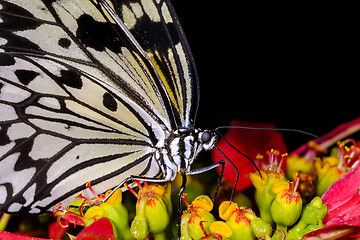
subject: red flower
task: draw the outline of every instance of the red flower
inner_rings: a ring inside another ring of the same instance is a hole
[[[324,225],[324,228],[310,233],[305,236],[304,239],[337,239],[344,236],[358,238],[360,237],[360,166],[358,165],[357,167],[351,170],[338,179],[324,194],[322,197],[323,202],[327,203],[328,213],[323,221]]]
[[[288,151],[284,142],[282,134],[276,131],[253,130],[247,129],[233,129],[229,128],[225,135],[225,139],[237,149],[254,160],[258,167],[260,165],[260,161],[255,159],[258,154],[265,155],[267,150],[276,149],[283,153]],[[252,163],[246,158],[240,154],[222,139],[217,142],[217,146],[236,166],[239,172],[239,178],[236,189],[238,190],[242,190],[250,186],[251,182],[248,177],[249,173],[257,171],[256,170]],[[249,123],[235,120],[231,122],[231,126],[240,126],[256,128],[274,128],[275,126],[270,123]],[[236,178],[236,171],[230,164],[226,164],[224,172],[224,178],[231,182],[234,185]],[[214,163],[225,159],[215,148],[212,152],[212,159]],[[218,168],[218,169],[220,173],[220,168]]]

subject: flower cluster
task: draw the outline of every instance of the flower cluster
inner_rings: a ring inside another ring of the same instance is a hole
[[[323,141],[316,139],[287,154],[287,149],[282,137],[278,132],[269,135],[255,134],[251,135],[246,129],[230,129],[224,136],[233,147],[227,148],[229,144],[220,140],[217,146],[229,157],[240,170],[240,179],[237,185],[237,191],[247,188],[246,193],[226,194],[226,201],[218,197],[215,203],[206,195],[202,195],[205,188],[199,181],[190,180],[187,187],[188,195],[176,196],[182,198],[187,208],[182,212],[179,225],[176,219],[180,217],[173,213],[179,206],[174,205],[171,199],[171,183],[160,184],[135,181],[131,187],[126,185],[129,197],[124,197],[120,189],[102,194],[94,193],[89,182],[87,186],[94,196],[91,200],[79,194],[68,206],[55,205],[52,217],[48,215],[44,221],[43,216],[37,217],[36,223],[51,221],[48,238],[61,240],[66,231],[74,239],[125,239],[154,240],[174,239],[180,226],[180,240],[197,240],[214,239],[218,240],[265,239],[281,240],[314,239],[337,239],[342,237],[353,238],[360,237],[360,142],[345,137],[360,128],[360,118],[342,125],[322,137]],[[0,239],[38,239],[33,237],[19,236],[23,234],[42,236],[29,229],[25,223],[21,223],[16,234],[0,231]],[[232,187],[236,178],[232,169],[226,166],[221,189]],[[234,151],[233,146],[239,150],[253,159],[259,171],[246,159],[240,159],[238,151]],[[9,215],[2,213],[0,221],[0,230],[4,229],[9,221]],[[214,161],[222,160],[219,154],[214,150],[212,154]],[[188,199],[192,199],[194,189],[197,197],[189,204]],[[254,125],[250,127],[272,127],[272,125]],[[138,191],[132,190],[136,183]],[[130,201],[135,195],[136,201]]]

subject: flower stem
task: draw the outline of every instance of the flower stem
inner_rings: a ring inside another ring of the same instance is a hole
[[[165,231],[160,233],[154,234],[154,240],[166,240],[167,239],[166,236]]]
[[[5,230],[6,227],[11,217],[11,215],[4,213],[3,213],[0,219],[0,229],[1,231]]]

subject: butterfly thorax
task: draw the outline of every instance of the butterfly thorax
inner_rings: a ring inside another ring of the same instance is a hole
[[[198,154],[202,149],[208,150],[212,149],[216,142],[217,136],[212,132],[208,130],[203,131],[199,129],[189,128],[180,128],[175,131],[171,132],[164,142],[157,144],[157,148],[155,152],[155,157],[158,162],[161,169],[164,175],[164,179],[173,180],[176,176],[178,172],[183,172],[188,175],[191,171],[190,167]]]

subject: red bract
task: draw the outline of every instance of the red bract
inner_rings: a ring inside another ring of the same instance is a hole
[[[116,240],[116,237],[114,236],[113,227],[109,219],[104,217],[98,220],[89,226],[85,228],[77,235],[76,240]]]
[[[288,151],[284,142],[282,134],[276,131],[241,129],[229,129],[224,136],[228,142],[232,144],[237,149],[254,160],[259,167],[260,163],[256,158],[257,154],[265,155],[267,150],[276,149],[283,153]],[[251,162],[240,154],[222,139],[219,139],[217,146],[235,165],[239,171],[239,178],[236,189],[238,190],[242,190],[250,186],[251,182],[249,179],[248,174],[257,170],[256,169]],[[235,120],[231,122],[231,126],[240,126],[256,128],[274,128],[275,126],[270,123],[248,123]],[[234,185],[236,178],[236,171],[230,164],[226,163],[224,173],[224,178],[231,182]],[[212,159],[214,163],[225,159],[215,148],[212,152]],[[220,173],[220,168],[218,168],[218,169]]]
[[[323,221],[324,225],[324,228],[313,232],[307,235],[305,239],[333,239],[346,236],[349,237],[360,237],[360,194],[359,190],[360,184],[360,168],[359,165],[357,167],[351,170],[338,179],[324,194],[322,197],[323,202],[327,203],[328,213]]]
[[[360,195],[359,191],[360,183],[360,166],[351,170],[344,175],[340,178],[326,191],[322,197],[322,200],[327,203],[328,209],[328,213],[324,220],[325,226],[329,227],[337,225],[348,225],[353,226],[360,227]]]
[[[52,223],[50,223],[48,228],[49,234],[49,238],[52,239],[61,239],[62,236],[66,234],[66,231],[70,228],[68,227],[63,227],[56,221]]]
[[[360,117],[353,120],[339,125],[334,129],[321,137],[323,141],[322,143],[319,139],[315,139],[312,141],[316,144],[318,144],[319,148],[325,149],[334,144],[338,141],[345,138],[350,135],[360,130]],[[301,156],[303,156],[307,154],[309,155],[309,151],[312,151],[311,145],[310,147],[308,143],[305,143],[305,144],[301,146],[290,154],[295,154]]]
[[[0,239],[13,240],[45,240],[44,238],[40,238],[25,236],[18,234],[8,232],[0,231]]]

